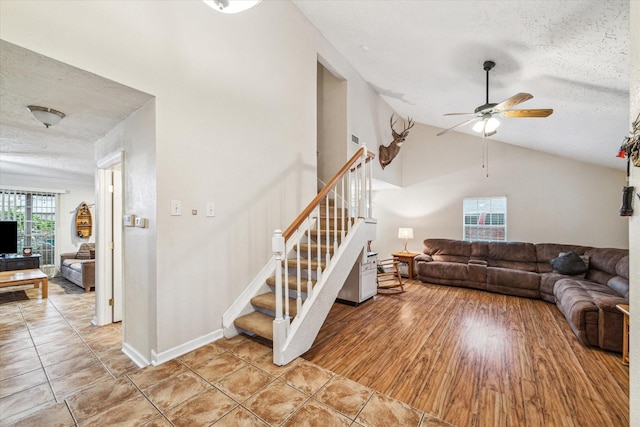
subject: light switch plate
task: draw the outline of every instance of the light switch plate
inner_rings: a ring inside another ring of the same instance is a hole
[[[171,215],[174,216],[180,216],[182,215],[181,206],[181,201],[177,200],[171,200]]]
[[[209,217],[215,217],[215,204],[212,202],[208,202],[206,206],[206,216]]]
[[[138,217],[136,217],[135,220],[135,227],[144,228],[146,228],[146,218]]]

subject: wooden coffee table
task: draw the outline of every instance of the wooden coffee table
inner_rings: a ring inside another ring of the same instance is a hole
[[[42,283],[41,294],[42,292],[42,298],[48,298],[48,276],[39,269],[28,269],[26,270],[13,270],[0,272],[0,287],[17,286],[27,284],[34,284],[34,288],[39,288]]]

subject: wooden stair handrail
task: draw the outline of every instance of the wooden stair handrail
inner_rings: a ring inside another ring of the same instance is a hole
[[[364,153],[365,149],[367,152],[367,158],[365,162],[375,158],[375,154],[367,150],[366,147],[362,146],[351,158],[324,187],[302,212],[283,233],[283,236],[286,242],[300,226],[304,221],[320,203],[328,194],[338,181],[340,179],[345,175]]]

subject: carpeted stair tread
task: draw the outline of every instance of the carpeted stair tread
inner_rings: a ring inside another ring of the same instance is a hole
[[[268,310],[275,313],[276,309],[276,298],[275,293],[271,292],[267,292],[267,293],[255,296],[251,300],[251,304],[258,307]],[[289,298],[289,313],[290,317],[295,317],[297,313],[297,309],[296,300],[293,298]],[[283,313],[285,309],[284,306],[285,302],[283,298]]]
[[[300,259],[300,265],[302,269],[308,269],[310,265],[312,270],[316,270],[320,266],[324,270],[326,267],[326,262],[322,261],[321,263],[315,260]],[[297,267],[297,259],[293,258],[294,259],[287,259],[287,266],[295,268]]]
[[[256,311],[239,317],[233,321],[235,326],[244,330],[252,332],[268,340],[273,340],[273,325],[274,317],[261,313]]]
[[[300,244],[300,254],[306,257],[309,247],[311,248],[311,253],[312,257],[317,255],[318,247],[317,243],[312,242],[311,244],[305,243]],[[328,247],[331,253],[335,252],[334,245],[320,244],[321,254],[326,254]],[[296,244],[295,248],[296,252],[298,250],[298,246]]]
[[[293,275],[289,275],[289,281],[288,285],[290,290],[297,290],[297,285],[296,283],[297,277]],[[266,283],[270,286],[276,286],[276,276],[271,277],[267,278]],[[307,278],[301,278],[302,282],[301,288],[304,293],[307,289]],[[312,278],[311,282],[314,287],[316,283],[316,280]],[[283,285],[284,283],[284,276],[283,278]]]

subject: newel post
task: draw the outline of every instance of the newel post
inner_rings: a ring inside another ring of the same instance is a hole
[[[276,302],[275,319],[273,323],[273,351],[274,363],[279,364],[278,362],[281,357],[282,346],[286,339],[286,322],[283,316],[282,297],[283,292],[282,267],[282,262],[285,249],[285,242],[281,230],[276,229],[272,238],[272,248],[275,258],[275,267],[276,287],[275,285]]]

